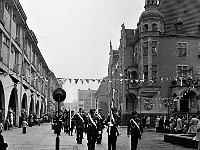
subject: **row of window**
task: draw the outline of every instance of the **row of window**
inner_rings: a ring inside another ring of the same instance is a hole
[[[189,69],[187,65],[177,65],[177,76],[181,77],[189,75],[192,75],[193,68],[192,67],[190,68]],[[157,65],[152,65],[152,80],[157,79],[158,77],[158,70]],[[143,79],[147,80],[148,78],[148,65],[143,65]]]
[[[30,60],[31,52],[31,44],[30,43],[27,38],[25,40],[21,34],[23,34],[25,33],[20,31],[25,29],[24,28],[23,29],[19,23],[18,25],[16,18],[17,20],[17,17],[15,13],[13,13],[12,17],[9,18],[12,18],[15,23],[13,23],[12,27],[15,28],[16,28],[15,31],[16,37],[13,37],[16,42],[19,46],[21,48],[24,50],[24,54],[26,55],[29,60]],[[40,73],[42,73],[41,70],[42,72],[42,67],[41,63],[38,62],[40,61],[36,61],[37,57],[40,57],[34,52],[32,52],[33,53],[32,56],[31,61],[32,59],[32,63]],[[4,35],[3,37],[3,41],[6,46],[9,47],[10,42],[9,38]],[[11,9],[12,9],[6,1],[5,3],[5,10],[7,10],[10,15],[11,13]]]
[[[152,46],[151,50],[152,48],[152,56],[157,56],[157,48],[158,42],[156,41],[152,41],[151,46]],[[148,56],[148,41],[144,41],[146,42],[143,42],[143,56]]]
[[[188,48],[188,43],[186,42],[177,42],[177,57],[186,57],[188,56],[187,52]],[[158,54],[158,47],[157,49],[158,45],[158,41],[152,41],[151,45],[152,55],[153,56],[157,56]],[[143,47],[143,56],[148,56],[148,41],[144,41],[142,45]],[[134,59],[137,60],[137,57],[138,53],[137,55],[138,51],[138,48],[136,48],[134,55]]]
[[[14,44],[11,43],[11,55],[10,59],[12,59],[13,63],[13,71],[18,74],[19,74],[20,69],[22,64],[21,59],[23,57],[19,57],[21,56],[21,53],[17,49]],[[31,72],[31,76],[34,76],[36,73],[33,68],[30,73],[30,65],[28,61],[27,60],[27,59],[22,60],[24,61],[23,73],[24,77],[25,75],[24,80],[29,81],[28,78]],[[9,48],[10,41],[8,37],[4,34],[3,33],[2,38],[4,45],[5,45]],[[38,63],[38,69],[42,76],[45,76],[46,72],[44,68],[44,70],[41,68],[43,68],[41,63]],[[40,80],[37,80],[36,84],[34,81],[34,86],[37,88],[40,88],[41,87],[42,92],[44,88],[44,85],[41,85],[37,82],[40,82]],[[32,82],[34,79],[32,77],[31,85],[33,82]],[[35,57],[36,56],[32,57],[35,58]],[[0,55],[2,55],[1,53]],[[2,51],[1,52],[2,54]],[[3,52],[4,54],[4,51]]]
[[[139,33],[149,31],[158,31],[158,24],[154,22],[153,22],[150,27],[149,25],[150,24],[146,23],[142,26],[140,26],[139,31]],[[151,30],[148,29],[151,27]]]

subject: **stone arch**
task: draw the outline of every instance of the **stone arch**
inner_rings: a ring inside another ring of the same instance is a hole
[[[21,108],[26,110],[27,111],[28,111],[27,100],[27,95],[24,93],[22,100]]]
[[[3,85],[1,81],[0,82],[0,122],[4,121],[5,119],[5,97]]]
[[[126,96],[126,110],[131,112],[134,111],[137,107],[137,100],[136,96],[132,93],[128,93]]]
[[[189,112],[189,107],[191,106],[189,106],[191,102],[195,102],[196,96],[197,96],[196,92],[195,92],[191,90],[192,91],[188,90],[186,90],[182,92],[181,93],[180,107],[180,111],[183,112]]]
[[[15,88],[13,88],[11,92],[8,106],[8,110],[9,114],[8,112],[7,116],[11,117],[12,122],[14,126],[17,126],[19,121],[19,116],[18,118],[19,114],[18,99],[17,93],[17,89]]]

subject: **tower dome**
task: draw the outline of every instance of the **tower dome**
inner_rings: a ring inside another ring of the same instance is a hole
[[[143,11],[140,17],[140,20],[148,18],[154,17],[162,19],[164,18],[164,15],[160,12],[158,10],[159,4],[159,0],[146,0],[145,3],[145,7],[144,5],[145,11]]]

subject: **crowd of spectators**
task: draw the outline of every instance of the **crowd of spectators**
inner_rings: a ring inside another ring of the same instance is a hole
[[[188,134],[194,134],[194,136],[197,132],[197,124],[199,120],[197,116],[195,114],[188,116],[183,115],[179,114],[174,114],[170,116],[157,116],[155,120],[155,124],[156,132],[170,133],[177,134],[183,134],[181,133]]]

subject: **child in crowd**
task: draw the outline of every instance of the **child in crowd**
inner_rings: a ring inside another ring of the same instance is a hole
[[[25,134],[26,134],[26,128],[28,125],[27,121],[26,121],[24,117],[22,124],[22,133]]]

